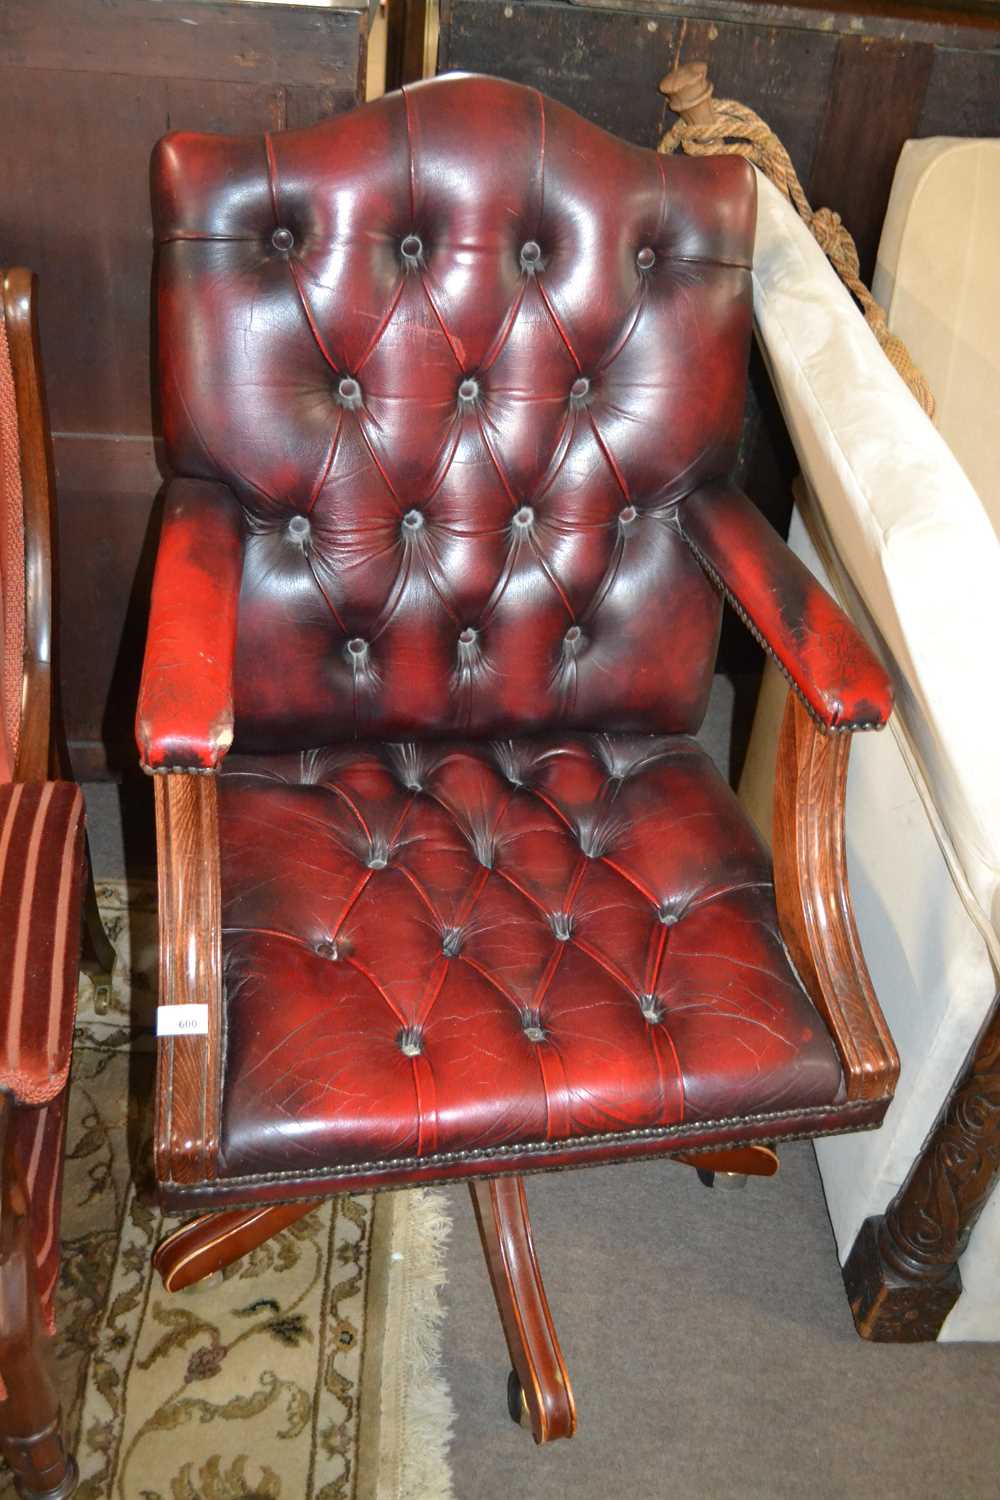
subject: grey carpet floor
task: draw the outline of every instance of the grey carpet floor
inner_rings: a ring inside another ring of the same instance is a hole
[[[527,1182],[536,1244],[577,1399],[580,1424],[575,1440],[540,1449],[505,1416],[506,1356],[466,1188],[448,1188],[454,1216],[445,1293],[444,1364],[456,1409],[452,1462],[457,1500],[742,1500],[845,1500],[858,1494],[882,1500],[1000,1500],[1000,1345],[877,1346],[855,1336],[811,1146],[798,1143],[784,1148],[779,1176],[735,1192],[704,1189],[691,1170],[665,1161],[540,1175]],[[99,878],[147,875],[151,828],[148,783],[131,788],[87,787],[92,845]],[[721,766],[729,771],[733,685],[717,678],[702,740]]]

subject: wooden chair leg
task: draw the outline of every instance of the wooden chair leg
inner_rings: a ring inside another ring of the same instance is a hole
[[[159,1244],[153,1256],[154,1267],[160,1274],[166,1291],[177,1291],[192,1285],[244,1256],[288,1225],[295,1222],[316,1208],[322,1199],[263,1207],[253,1210],[222,1211],[202,1216],[182,1225]]]
[[[509,1395],[512,1416],[530,1426],[537,1444],[573,1435],[576,1424],[575,1404],[533,1246],[523,1178],[508,1176],[493,1180],[472,1182],[470,1189],[488,1269],[512,1365]]]
[[[77,1489],[78,1475],[74,1460],[67,1453],[63,1439],[59,1401],[45,1355],[46,1340],[36,1282],[26,1191],[22,1169],[9,1145],[7,1126],[14,1106],[0,1096],[0,1128],[3,1138],[2,1190],[0,1194],[0,1382],[0,1450],[13,1473],[18,1494],[25,1500],[67,1500]]]

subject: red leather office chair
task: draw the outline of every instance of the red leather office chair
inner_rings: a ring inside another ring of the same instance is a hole
[[[529,1171],[661,1154],[732,1170],[772,1170],[766,1142],[877,1125],[890,1099],[898,1063],[863,966],[846,891],[841,819],[850,731],[883,726],[891,710],[890,682],[846,618],[728,479],[742,425],[756,186],[743,161],[667,159],[618,141],[526,87],[457,75],[415,86],[317,127],[263,138],[171,134],[154,155],[161,398],[172,468],[136,728],[143,764],[157,776],[163,1003],[204,1005],[204,1032],[160,1040],[157,1169],[165,1203],[206,1212],[159,1249],[166,1285],[184,1285],[234,1258],[330,1193],[468,1178],[514,1368],[513,1391],[539,1441],[572,1432],[574,1407],[531,1245],[522,1176]],[[724,593],[794,684],[781,755],[775,869],[735,797],[694,740],[710,689]]]

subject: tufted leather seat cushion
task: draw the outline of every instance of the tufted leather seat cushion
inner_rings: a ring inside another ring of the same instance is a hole
[[[832,1042],[790,967],[777,928],[768,856],[733,794],[692,739],[564,735],[519,741],[349,746],[267,758],[231,756],[220,783],[227,1048],[221,1175],[347,1171],[390,1182],[412,1169],[525,1148],[542,1163],[570,1139],[598,1141],[612,1156],[662,1129],[748,1116],[781,1133],[783,1118],[838,1103],[843,1075]]]

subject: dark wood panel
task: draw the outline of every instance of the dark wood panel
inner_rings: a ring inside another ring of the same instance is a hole
[[[571,4],[590,8],[643,13],[682,15],[694,9],[703,14],[709,12],[713,18],[746,25],[819,30],[835,35],[846,34],[930,42],[935,45],[971,49],[996,47],[1000,27],[1000,10],[996,0],[958,0],[953,4],[937,4],[915,0],[819,0],[802,0],[790,5],[777,0],[699,0],[692,6],[692,0],[567,0]]]
[[[1000,47],[994,51],[971,55],[964,51],[941,48],[935,50],[923,111],[915,133],[922,137],[937,135],[981,136],[1000,137]]]
[[[641,145],[654,146],[674,119],[658,91],[659,80],[670,68],[682,43],[684,58],[707,60],[718,97],[739,97],[765,117],[782,136],[799,171],[807,174],[814,156],[820,123],[815,101],[826,97],[837,45],[836,37],[817,30],[789,31],[777,47],[773,26],[752,27],[716,20],[695,5],[686,14],[642,15],[551,3],[505,5],[494,0],[451,0],[443,13],[439,70],[472,70],[532,84],[612,132]]]
[[[132,764],[131,725],[145,629],[154,502],[162,481],[152,437],[157,425],[150,370],[152,246],[148,182],[150,150],[169,128],[239,132],[300,126],[352,106],[363,93],[367,24],[365,5],[339,9],[144,0],[0,0],[0,137],[5,143],[0,222],[4,260],[28,264],[38,273],[42,351],[55,444],[62,553],[62,691],[67,731],[78,772]]]
[[[132,724],[142,653],[158,516],[156,501],[162,483],[154,445],[149,438],[127,439],[56,437],[53,442],[59,500],[60,613],[60,652],[63,712],[69,729],[70,752],[78,775],[120,770],[133,764]]]
[[[817,155],[806,189],[814,205],[834,206],[853,236],[858,249],[862,280],[869,283],[896,165],[904,142],[916,135],[933,62],[933,49],[926,43],[875,41],[868,37],[840,37]]]
[[[257,79],[336,86],[354,91],[357,85],[357,38],[366,25],[366,0],[359,0],[358,7],[252,6],[191,0],[80,0],[4,0],[0,8],[0,61],[25,68],[60,69],[132,76],[181,77],[241,83]]]
[[[279,86],[245,83],[238,85],[10,68],[0,68],[0,139],[18,141],[18,150],[5,162],[7,179],[0,206],[0,237],[7,260],[31,266],[39,274],[41,334],[51,422],[56,431],[139,434],[152,431],[149,366],[152,235],[149,200],[149,157],[154,142],[169,128],[217,129],[223,121],[236,131],[279,127],[284,117],[284,92]]]

